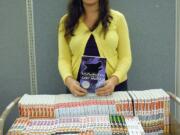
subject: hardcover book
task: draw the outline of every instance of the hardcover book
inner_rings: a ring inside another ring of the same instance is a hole
[[[82,55],[82,59],[80,67],[80,84],[82,88],[87,89],[89,93],[95,93],[95,90],[103,86],[105,82],[105,76],[106,62],[106,58],[99,57],[95,56],[88,56],[84,55],[83,57]]]

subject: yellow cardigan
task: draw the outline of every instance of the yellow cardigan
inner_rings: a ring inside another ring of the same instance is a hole
[[[108,31],[105,37],[105,39],[102,30],[102,24],[100,23],[95,30],[91,32],[83,21],[82,16],[79,20],[78,26],[76,28],[74,32],[75,35],[73,36],[68,40],[64,37],[65,30],[64,25],[64,21],[67,15],[64,15],[61,19],[59,24],[58,37],[58,67],[63,80],[64,81],[68,76],[72,76],[75,80],[77,77],[81,61],[81,56],[83,55],[87,41],[92,33],[94,37],[101,57],[105,57],[107,59],[106,70],[106,71],[108,78],[114,75],[118,77],[120,83],[126,80],[127,78],[127,74],[132,62],[130,43],[129,36],[128,27],[125,18],[122,13],[119,12],[114,10],[111,10],[111,15],[113,18],[111,21]]]

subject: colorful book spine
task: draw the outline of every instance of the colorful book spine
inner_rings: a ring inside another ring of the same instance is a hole
[[[140,123],[138,119],[126,117],[119,115],[92,115],[94,116],[80,117],[63,117],[56,119],[36,119],[20,118],[15,121],[8,133],[8,135],[33,135],[46,135],[67,134],[90,135],[91,132],[94,135],[121,135],[119,134],[125,135],[133,135],[135,134],[129,134],[129,133],[129,129],[131,131],[134,127],[138,131],[139,128],[141,131],[140,125],[133,126],[129,126],[126,122],[127,120],[131,123],[135,121],[136,123]]]
[[[170,98],[168,94],[164,91],[160,89],[152,89],[154,90],[136,91],[130,91],[129,93],[132,98],[134,108],[135,116],[137,116],[141,122],[144,129],[146,133],[154,133],[152,134],[165,133],[165,134],[169,133],[169,123],[170,103]]]
[[[151,90],[137,91],[119,92],[115,92],[109,96],[104,96],[100,97],[95,95],[94,93],[90,93],[83,97],[75,97],[71,94],[49,95],[24,95],[19,102],[18,106],[19,108],[19,113],[21,117],[36,118],[42,119],[46,118],[51,118],[72,117],[86,117],[92,115],[96,116],[105,115],[122,115],[125,117],[129,116],[130,117],[134,116],[138,117],[146,133],[169,133],[169,128],[170,121],[169,123],[170,105],[170,98],[168,94],[164,90],[158,89],[153,89]],[[120,118],[113,117],[112,121],[118,120],[118,122],[122,119]],[[91,120],[96,121],[93,119],[88,119],[88,124]],[[116,121],[116,126],[121,126]],[[86,128],[91,127],[91,124],[86,126]],[[98,127],[97,133],[100,129]],[[80,120],[85,120],[84,118]]]
[[[20,117],[22,118],[17,118],[13,124],[12,125],[7,134],[8,135],[19,135],[23,134],[23,133],[26,129],[26,128],[29,124],[29,119],[24,117]]]

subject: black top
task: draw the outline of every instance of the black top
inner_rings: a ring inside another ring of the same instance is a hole
[[[88,40],[85,48],[84,55],[93,56],[100,56],[97,46],[96,42],[95,41],[94,36],[91,34]],[[129,89],[127,87],[127,80],[119,84],[115,87],[115,91],[121,91]],[[80,81],[80,70],[78,73],[77,81]],[[107,77],[107,73],[106,76],[106,81],[108,78]]]
[[[91,34],[87,43],[86,46],[84,53],[84,55],[93,56],[100,56],[97,46],[96,42],[95,41],[94,36]]]

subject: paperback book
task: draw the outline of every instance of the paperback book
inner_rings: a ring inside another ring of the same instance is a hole
[[[95,93],[95,90],[103,86],[105,82],[105,76],[106,62],[106,58],[99,57],[95,56],[88,56],[84,55],[83,57],[82,55],[82,59],[80,67],[80,84],[83,88],[88,90],[89,93]]]

